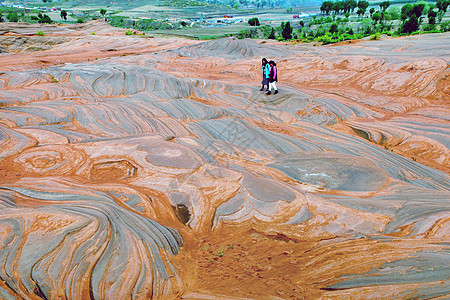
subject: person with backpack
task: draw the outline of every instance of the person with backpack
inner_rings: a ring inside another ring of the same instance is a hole
[[[266,58],[263,58],[262,61],[262,83],[261,81],[262,86],[260,90],[261,91],[265,90],[264,89],[265,84],[267,87],[266,92],[269,88],[269,82],[270,66]]]
[[[277,69],[276,64],[273,60],[269,61],[270,68],[269,77],[269,86],[268,90],[266,94],[269,95],[271,94],[272,87],[274,90],[274,94],[277,94],[278,92],[277,88],[275,83],[278,81],[277,76]]]

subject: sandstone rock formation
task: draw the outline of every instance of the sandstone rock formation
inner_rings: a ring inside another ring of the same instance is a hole
[[[0,55],[0,232],[0,297],[4,299],[140,299],[253,298],[419,298],[444,297],[450,294],[448,241],[450,237],[449,65],[450,34],[440,34],[369,41],[337,46],[289,45],[249,40],[226,39],[210,41],[196,41],[119,36],[103,22],[94,23],[100,35],[86,35],[86,28],[52,27],[51,35],[27,41],[40,48],[30,52],[29,47],[13,46],[33,30],[2,25],[2,32],[14,32],[14,36],[0,36],[5,53]],[[275,60],[279,69],[279,94],[267,96],[259,90],[261,56]]]

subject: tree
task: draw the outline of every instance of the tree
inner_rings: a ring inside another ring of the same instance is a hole
[[[299,26],[302,27],[306,26],[305,25],[304,21],[302,20],[299,21]]]
[[[437,12],[433,10],[430,10],[428,13],[428,24],[432,25],[436,24],[436,22]]]
[[[334,2],[332,6],[332,10],[333,10],[335,14],[339,14],[340,10],[342,10],[342,2],[338,1],[336,2]]]
[[[103,16],[106,14],[107,10],[103,8],[100,9],[100,14]]]
[[[282,22],[282,36],[285,40],[289,40],[292,39],[292,30],[293,30],[291,26],[289,21],[284,24]]]
[[[60,15],[62,19],[67,20],[67,11],[65,10],[61,10],[61,11]]]
[[[3,15],[0,11],[0,22],[4,22],[3,17]]]
[[[324,1],[321,6],[320,8],[321,12],[327,14],[328,16],[331,10],[332,12],[333,2],[331,1]]]
[[[342,1],[342,9],[344,13],[352,11],[357,7],[357,3],[356,0],[346,0]]]
[[[413,7],[410,3],[406,4],[402,7],[401,12],[401,17],[400,15],[401,20],[405,21],[409,16],[413,8]]]
[[[341,8],[343,11],[345,13],[349,11],[350,11],[350,4],[348,0],[345,0],[341,2]]]
[[[411,12],[419,19],[423,13],[423,12],[425,8],[425,3],[417,3],[413,5],[413,8]]]
[[[356,0],[349,0],[349,4],[350,10],[353,14],[354,9],[357,7],[357,3]]]
[[[259,19],[256,17],[252,18],[251,17],[248,21],[249,25],[252,26],[259,26],[260,24]]]
[[[413,5],[409,4],[405,4],[402,8],[401,13],[401,18],[403,21],[403,23],[399,29],[399,32],[403,33],[407,33],[409,34],[413,32],[418,30],[421,22],[421,17],[424,11],[425,7],[426,4],[422,2],[419,2]]]
[[[380,8],[384,13],[386,10],[390,5],[391,4],[389,0],[385,1],[384,1],[380,3]]]
[[[418,30],[419,26],[419,22],[417,17],[414,13],[402,26],[400,29],[400,32],[409,34],[413,32]]]
[[[376,12],[372,14],[372,19],[374,22],[374,24],[377,24],[379,22],[381,23],[382,18],[383,19],[382,13],[379,11]]]
[[[364,0],[359,0],[361,1],[358,1],[357,5],[359,9],[358,12],[361,12],[357,15],[364,15],[366,11],[366,10],[369,6],[369,2]]]
[[[374,14],[375,10],[376,9],[372,7],[372,9],[371,7],[369,11],[371,16]]]
[[[288,13],[292,13],[293,9],[291,6],[290,8],[286,8],[286,12]]]
[[[391,7],[388,9],[387,10],[385,14],[385,18],[389,20],[393,20],[400,19],[400,16],[401,8],[397,6],[393,6],[395,7]]]
[[[441,11],[445,13],[446,12],[449,5],[450,5],[450,1],[448,0],[437,0],[436,4],[436,8],[437,7],[439,12],[441,12]]]
[[[275,30],[272,26],[271,29],[271,31],[268,37],[268,39],[275,39],[276,38],[275,34]]]

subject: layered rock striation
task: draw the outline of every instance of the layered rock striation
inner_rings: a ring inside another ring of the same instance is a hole
[[[154,52],[57,65],[40,69],[17,64],[14,70],[4,70],[0,75],[0,259],[0,297],[4,299],[123,299],[174,298],[190,290],[190,282],[173,261],[174,255],[185,250],[183,240],[195,241],[197,236],[213,234],[222,228],[246,226],[261,234],[282,236],[288,240],[317,243],[319,250],[326,240],[329,255],[336,251],[358,251],[365,264],[355,261],[353,256],[341,255],[340,259],[323,259],[322,249],[305,265],[318,269],[314,281],[322,284],[319,295],[325,298],[370,295],[390,298],[415,297],[419,298],[442,297],[449,294],[450,182],[449,167],[448,73],[450,34],[437,34],[418,37],[373,41],[334,47],[270,44],[249,40],[224,39],[179,46],[179,39],[162,52],[158,41],[145,41],[147,50],[155,47]],[[268,96],[259,91],[260,57],[274,58],[279,69],[279,94]],[[72,47],[80,41],[68,38],[54,47]]]

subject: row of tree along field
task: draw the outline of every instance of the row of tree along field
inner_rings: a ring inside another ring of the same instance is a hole
[[[450,31],[450,20],[443,20],[450,4],[450,0],[438,0],[435,4],[422,1],[414,3],[407,3],[402,6],[392,5],[390,1],[379,2],[379,7],[372,7],[368,10],[370,2],[366,1],[344,0],[346,1],[324,1],[320,7],[321,15],[315,16],[308,20],[301,20],[293,26],[290,22],[282,22],[280,26],[261,25],[257,18],[250,19],[249,23],[253,28],[241,31],[237,36],[241,38],[249,38],[253,37],[283,40],[317,41],[326,44],[355,39],[359,39],[369,36],[373,39],[378,39],[382,33],[391,36],[427,33],[437,33]]]

